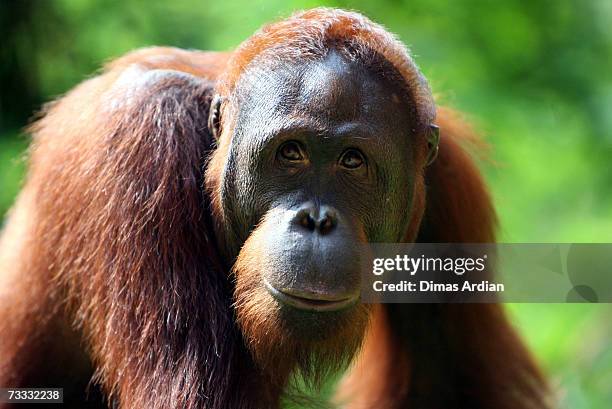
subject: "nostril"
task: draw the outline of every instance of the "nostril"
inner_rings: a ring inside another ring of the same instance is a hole
[[[324,235],[332,231],[335,226],[333,222],[330,218],[326,218],[321,221],[321,223],[319,227],[320,233]]]
[[[326,209],[322,211],[323,216],[319,222],[319,230],[320,234],[324,235],[330,233],[336,226],[337,222],[337,218],[334,211],[330,209]]]
[[[301,225],[309,230],[314,230],[315,228],[315,222],[313,218],[309,215],[306,215],[302,218]]]
[[[310,231],[314,231],[316,227],[316,222],[312,216],[311,211],[308,209],[301,209],[296,216],[297,222],[299,225]]]

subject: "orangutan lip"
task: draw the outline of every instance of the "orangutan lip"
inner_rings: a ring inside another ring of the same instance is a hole
[[[313,297],[316,296],[317,298],[307,298],[301,295],[291,294],[277,289],[265,280],[264,279],[264,284],[272,296],[282,303],[287,304],[298,309],[304,310],[321,312],[328,311],[335,311],[343,309],[353,304],[357,299],[357,297],[350,297],[339,299],[333,299],[329,296],[312,294]]]

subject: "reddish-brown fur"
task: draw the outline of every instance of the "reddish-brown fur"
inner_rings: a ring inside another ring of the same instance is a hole
[[[359,15],[318,8],[262,30],[233,54],[154,48],[136,51],[110,64],[103,74],[87,81],[45,110],[45,117],[34,125],[28,179],[12,211],[0,247],[0,386],[60,386],[77,399],[93,371],[104,394],[124,408],[276,408],[296,366],[306,371],[314,361],[335,371],[366,336],[360,352],[343,382],[337,400],[353,408],[545,408],[546,384],[497,305],[400,305],[361,307],[337,338],[308,345],[318,359],[309,363],[287,327],[268,317],[274,306],[256,294],[258,255],[256,233],[247,241],[232,274],[219,258],[220,229],[214,225],[223,221],[218,186],[229,144],[228,137],[215,142],[205,128],[212,89],[229,98],[243,72],[266,53],[279,52],[272,45],[295,39],[304,27],[350,38],[382,55],[403,75],[421,121],[434,120],[434,107],[423,79],[403,57],[404,48],[385,32]],[[449,111],[439,109],[436,121],[442,130],[439,158],[415,180],[412,218],[406,240],[433,242],[494,242],[495,214],[481,177],[462,145],[470,134]],[[415,163],[423,165],[425,156],[423,141]],[[174,70],[187,75],[160,75],[156,70]],[[231,107],[224,103],[224,114],[231,114]],[[237,278],[235,290],[227,275]]]

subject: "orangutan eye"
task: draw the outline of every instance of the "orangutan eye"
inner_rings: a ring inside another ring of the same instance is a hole
[[[348,169],[355,169],[359,168],[365,164],[365,160],[361,152],[355,149],[349,149],[343,153],[340,159],[340,165]]]
[[[288,141],[283,144],[279,149],[278,154],[280,158],[287,161],[294,162],[303,161],[305,158],[305,156],[302,149],[298,143],[294,141]]]

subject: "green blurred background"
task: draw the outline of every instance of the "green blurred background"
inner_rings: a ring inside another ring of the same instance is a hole
[[[148,1],[98,2],[87,0],[1,0],[0,11],[0,218],[8,210],[23,179],[24,168],[23,157],[29,138],[20,131],[41,104],[55,98],[95,72],[106,61],[135,48],[151,45],[170,45],[187,48],[225,50],[233,48],[264,23],[290,14],[294,10],[323,5],[356,9],[395,32],[410,47],[441,102],[465,112],[492,146],[492,162],[483,164],[501,219],[501,242],[612,242],[612,0],[508,0],[503,2],[423,0],[293,1],[284,0],[188,1],[164,2]],[[564,408],[612,408],[612,305],[515,304],[508,311],[554,383]]]

